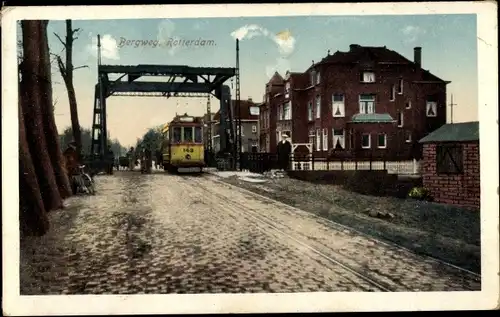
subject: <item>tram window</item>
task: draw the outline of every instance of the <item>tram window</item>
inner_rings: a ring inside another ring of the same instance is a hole
[[[181,127],[175,127],[173,130],[173,142],[181,142]]]
[[[191,127],[184,127],[184,142],[193,142],[193,128]]]
[[[195,127],[195,142],[197,143],[201,143],[202,141],[202,128],[200,127]]]

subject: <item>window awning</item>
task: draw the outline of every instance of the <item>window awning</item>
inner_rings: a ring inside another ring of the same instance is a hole
[[[353,123],[392,123],[396,121],[388,114],[386,113],[376,114],[378,113],[373,113],[371,114],[359,114],[353,115],[353,116],[350,122]]]

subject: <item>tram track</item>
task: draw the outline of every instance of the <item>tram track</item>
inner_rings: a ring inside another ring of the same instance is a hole
[[[225,202],[223,209],[228,212],[236,214],[254,224],[262,233],[279,238],[287,243],[291,242],[296,246],[297,251],[304,250],[311,252],[316,256],[336,267],[340,267],[350,274],[368,284],[379,291],[388,292],[403,290],[400,285],[391,285],[390,281],[383,281],[382,278],[375,278],[351,264],[347,263],[349,261],[342,261],[332,255],[326,253],[317,248],[286,232],[283,224],[277,223],[257,213],[247,206],[234,201],[230,201],[223,195],[215,192],[210,188],[202,184],[203,180],[194,178],[188,181],[196,183],[196,189],[204,193],[203,200],[219,205],[221,200]],[[359,284],[359,281],[351,280],[352,283]],[[336,257],[342,257],[341,255],[335,254]],[[308,253],[303,251],[303,254]]]
[[[254,197],[259,198],[271,203],[277,203],[285,205],[289,208],[296,210],[302,213],[307,213],[309,217],[313,218],[335,230],[346,230],[386,246],[404,251],[413,255],[436,263],[440,265],[445,266],[458,271],[475,279],[480,280],[482,275],[470,270],[423,253],[416,252],[395,242],[386,240],[380,238],[355,229],[337,222],[327,219],[306,211],[299,209],[296,207],[286,204],[244,188],[222,181],[215,176],[206,174],[207,178],[209,178],[213,181],[222,185],[237,189],[242,192]],[[353,216],[358,218],[365,219],[355,215]]]
[[[280,203],[273,200],[219,180],[211,175],[195,180],[195,187],[205,192],[204,200],[210,195],[221,201],[233,205],[236,212],[252,222],[257,222],[266,227],[267,232],[276,232],[286,239],[295,241],[300,245],[323,257],[332,263],[341,266],[368,281],[383,291],[420,291],[419,287],[412,286],[408,277],[397,277],[388,270],[368,269],[364,263],[359,263],[367,259],[360,259],[359,255],[342,254],[325,244],[320,240],[302,233],[295,228],[295,223],[291,224],[276,218],[275,213],[262,215],[262,211],[251,208],[236,199],[215,192],[208,182],[214,182],[227,188],[236,188],[243,195],[247,194],[257,199],[263,199],[274,204]],[[416,261],[421,263],[414,268],[410,260],[405,259],[400,264],[411,275],[425,276],[427,268],[435,269],[435,265],[439,264],[439,271],[444,270],[444,274],[462,281],[464,289],[479,290],[476,285],[480,285],[480,275],[448,263],[429,257],[421,255],[399,246],[385,242],[358,232],[352,229],[330,221],[326,224],[324,219],[301,210],[304,216],[340,233],[347,232],[352,235],[357,235],[376,244],[373,248],[377,249],[380,255],[385,257],[385,250],[396,253],[398,257],[404,258],[410,256]],[[426,286],[432,290],[437,288],[450,289],[444,286],[446,278],[433,271],[436,278],[440,280],[435,287]],[[279,214],[288,213],[288,216],[298,216],[293,211],[281,209]],[[451,289],[460,289],[456,285]],[[297,208],[281,204],[293,209]],[[437,286],[440,282],[441,286]]]

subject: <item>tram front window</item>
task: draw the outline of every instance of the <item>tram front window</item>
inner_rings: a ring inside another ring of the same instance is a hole
[[[191,127],[184,127],[184,142],[193,142],[193,128]]]
[[[181,127],[175,127],[173,130],[173,142],[177,143],[181,142]]]
[[[195,127],[195,142],[198,143],[202,143],[202,128],[200,127]]]

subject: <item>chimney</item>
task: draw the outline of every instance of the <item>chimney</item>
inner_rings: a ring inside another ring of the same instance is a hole
[[[357,44],[352,44],[348,47],[350,47],[350,52],[352,52],[360,48],[361,46]]]
[[[422,58],[422,48],[420,47],[415,47],[414,50],[414,63],[418,65],[419,66],[421,66]]]
[[[250,102],[252,102],[252,97],[248,97],[248,99],[246,99]]]

